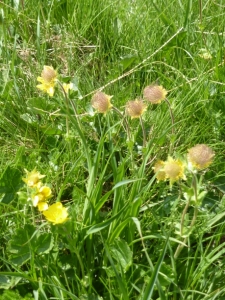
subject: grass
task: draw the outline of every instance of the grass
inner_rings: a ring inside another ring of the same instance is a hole
[[[1,174],[0,179],[0,229],[0,299],[123,299],[200,300],[225,299],[224,270],[225,257],[224,222],[225,187],[224,142],[225,111],[224,82],[224,5],[222,1],[151,1],[143,0],[129,1],[101,0],[74,1],[70,0],[28,1],[6,1],[0,4],[0,64],[1,68],[0,79],[1,90],[0,115]],[[68,220],[60,224],[52,225],[29,199],[38,191],[27,186],[22,179],[26,177],[24,169],[31,171],[35,169],[46,176],[40,181],[51,189],[52,197],[48,200],[49,205],[60,201],[68,210]],[[144,88],[153,83],[163,86],[168,92],[166,100],[157,105],[149,104],[141,118],[130,119],[126,112],[126,102],[142,98]],[[56,69],[61,83],[74,83],[67,97],[58,84],[52,98],[37,88],[37,77],[41,75],[44,65],[51,66]],[[198,144],[205,144],[216,153],[211,164],[197,173],[187,167],[187,151]],[[175,165],[186,164],[186,180],[180,178],[171,183],[167,180],[157,182],[154,167],[158,160],[168,161],[168,156],[173,157]],[[114,107],[105,114],[98,113],[91,105],[91,99],[98,89],[112,96],[111,101]],[[171,110],[174,119],[171,123]]]

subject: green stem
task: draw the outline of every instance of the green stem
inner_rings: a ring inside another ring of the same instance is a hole
[[[79,262],[81,269],[82,277],[83,279],[85,275],[84,268],[80,255],[78,251],[76,250],[75,249],[75,253]]]
[[[83,131],[81,127],[80,121],[79,121],[77,112],[76,107],[73,102],[69,100],[68,96],[63,87],[60,81],[58,81],[59,85],[61,88],[66,101],[68,117],[69,116],[71,121],[75,126],[77,130],[82,141],[83,146],[85,154],[86,154],[87,162],[88,166],[89,174],[91,173],[92,165],[92,161],[91,161],[89,149],[87,145],[86,140],[84,136]],[[69,105],[70,103],[72,107],[75,115],[75,118],[70,116],[69,111]]]
[[[69,122],[68,118],[69,114],[69,100],[67,94],[64,89],[60,81],[57,81],[64,95],[64,97],[66,101],[66,108],[67,112],[66,119],[66,124],[67,138],[69,135]]]
[[[192,182],[192,186],[194,191],[195,199],[195,204],[193,217],[190,226],[190,232],[193,230],[195,223],[197,219],[198,211],[197,202],[198,198],[197,189],[197,179],[194,173],[193,175]],[[183,211],[181,221],[181,237],[183,233],[183,228],[184,218],[190,203],[190,199],[188,199],[188,201]],[[177,259],[184,246],[185,245],[179,244],[174,255],[174,259]],[[183,241],[184,244],[186,244],[187,240],[187,236]]]
[[[121,116],[125,125],[125,130],[127,133],[127,134],[129,141],[131,140],[130,129],[129,131],[129,126],[125,117],[117,108],[113,106],[112,108],[116,113],[120,115],[120,118]]]
[[[121,118],[122,116],[122,118],[124,125],[124,130],[126,131],[128,139],[128,146],[130,153],[131,161],[132,169],[134,166],[134,162],[132,149],[133,145],[131,138],[131,134],[130,132],[129,125],[126,118],[117,108],[113,106],[112,108]]]
[[[143,138],[143,148],[146,147],[146,136],[143,120],[141,116],[140,117],[140,123],[142,128]]]
[[[174,135],[174,124],[175,124],[173,112],[171,107],[170,103],[167,98],[165,100],[168,106],[171,120],[172,126],[172,135]],[[169,152],[170,154],[173,153],[174,139],[174,137],[172,137],[172,142],[170,143],[170,147]]]
[[[187,212],[188,208],[190,204],[190,199],[188,199],[188,200],[182,214],[181,221],[181,225],[180,232],[181,236],[183,236],[183,232],[184,222],[185,216]]]

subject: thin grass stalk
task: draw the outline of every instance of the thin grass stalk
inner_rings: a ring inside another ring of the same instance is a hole
[[[165,100],[169,108],[170,115],[171,119],[172,129],[172,133],[174,136],[174,126],[175,122],[173,113],[170,103],[166,97]]]
[[[197,218],[198,213],[197,200],[198,200],[197,189],[197,179],[195,174],[193,172],[192,185],[194,191],[195,201],[195,203],[194,212],[192,220],[190,226],[190,233],[193,229]],[[183,234],[183,230],[184,218],[186,214],[187,210],[189,206],[190,202],[191,199],[189,198],[182,214],[181,223],[181,237]],[[179,244],[174,255],[174,259],[177,259],[180,254],[180,253],[184,247],[184,245],[183,244]],[[186,244],[188,237],[186,237],[183,241],[184,244]]]
[[[143,148],[147,147],[146,146],[146,134],[144,125],[143,120],[141,115],[140,118],[140,122],[142,130],[143,136]]]
[[[117,109],[117,108],[113,106],[112,109],[121,117],[123,122],[124,122],[125,126],[124,128],[127,134],[129,141],[131,140],[131,137],[128,123],[125,116],[118,110],[120,109]]]
[[[149,60],[149,59],[153,57],[161,50],[183,30],[183,27],[180,27],[177,32],[169,38],[166,42],[150,55],[141,62],[138,64],[133,68],[127,72],[126,72],[120,76],[114,79],[103,86],[99,89],[93,91],[83,96],[82,99],[87,97],[88,96],[93,94],[100,90],[102,90],[109,86],[110,85],[118,81],[123,78],[132,74],[136,71],[142,69],[140,68],[145,67],[145,62]]]

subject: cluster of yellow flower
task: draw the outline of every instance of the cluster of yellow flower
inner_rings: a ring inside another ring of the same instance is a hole
[[[62,84],[57,80],[58,75],[57,71],[55,71],[53,67],[49,66],[44,66],[41,76],[37,77],[37,81],[41,83],[37,85],[37,88],[46,93],[52,97],[54,93],[57,82],[61,85],[66,94],[72,87],[72,83],[66,84]],[[158,104],[162,101],[166,99],[167,92],[162,86],[156,85],[150,85],[145,88],[143,92],[143,98],[148,102],[154,104]],[[106,114],[113,106],[110,101],[112,97],[103,92],[99,91],[93,95],[91,102],[93,107],[100,113]],[[143,114],[147,107],[143,100],[135,99],[137,100],[129,101],[126,105],[126,113],[132,118],[139,118]]]
[[[132,118],[140,118],[148,106],[144,103],[144,99],[147,103],[158,104],[165,100],[168,102],[166,98],[167,92],[162,86],[154,84],[155,85],[150,85],[144,88],[143,93],[143,100],[137,99],[132,101],[128,101],[126,105],[126,113]],[[185,171],[186,165],[183,161],[170,157],[165,161],[158,160],[153,168],[158,181],[163,180],[169,180],[171,184],[180,179],[185,179]],[[206,168],[212,161],[214,154],[213,150],[204,144],[200,144],[188,150],[188,154],[187,157],[189,170],[195,169],[198,170]],[[42,84],[37,85],[37,88],[47,93],[51,96],[53,96],[58,74],[51,66],[44,66],[41,76],[36,79]],[[112,95],[110,96],[101,91],[97,91],[93,96],[91,101],[92,107],[96,109],[100,113],[106,114],[111,108],[114,108],[111,102]],[[46,207],[46,203],[44,200],[51,196],[51,190],[44,186],[39,188],[37,194],[34,196],[33,201],[34,205],[38,207],[39,211]],[[71,83],[61,85],[66,93],[72,88]]]
[[[179,159],[174,159],[170,157],[165,161],[158,160],[155,164],[153,168],[156,175],[157,180],[160,181],[169,180],[171,185],[172,184],[180,179],[186,179],[185,172],[186,167],[192,171],[196,170],[201,170],[207,168],[212,162],[213,158],[215,155],[214,151],[211,148],[204,144],[198,144],[188,150],[187,159],[187,164]]]
[[[34,207],[37,207],[40,212],[42,212],[48,221],[54,224],[59,224],[64,222],[68,219],[68,215],[67,208],[63,207],[62,203],[61,202],[57,202],[53,204],[50,206],[48,204],[48,200],[52,197],[52,193],[51,189],[47,186],[43,185],[41,181],[41,179],[45,177],[45,175],[41,175],[36,169],[30,172],[25,169],[26,175],[26,177],[21,179],[26,183],[26,184],[30,192],[30,196],[29,198],[32,202]]]
[[[143,98],[148,102],[154,104],[158,104],[162,101],[166,99],[167,92],[162,86],[156,85],[150,85],[145,88],[143,92]],[[107,113],[113,106],[110,101],[112,97],[104,93],[104,92],[99,91],[93,95],[91,102],[93,107],[100,113]],[[126,112],[132,119],[135,118],[140,118],[144,112],[146,110],[147,106],[142,100],[137,99],[132,101],[128,101],[126,105]]]

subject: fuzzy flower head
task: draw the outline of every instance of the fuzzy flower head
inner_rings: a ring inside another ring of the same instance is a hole
[[[140,118],[142,114],[143,114],[146,109],[146,105],[142,102],[144,101],[139,100],[135,100],[133,101],[129,101],[126,105],[126,110],[127,114],[132,118],[130,119],[136,118]]]
[[[166,180],[167,179],[169,179],[171,185],[174,182],[179,180],[180,179],[186,179],[184,172],[185,168],[185,167],[182,161],[178,159],[176,160],[170,157],[169,157],[165,163],[164,161],[164,166],[163,170],[165,173]]]
[[[104,93],[105,92],[100,92],[95,93],[92,98],[91,103],[93,108],[94,108],[100,113],[107,113],[112,107],[112,103],[111,105],[110,99],[113,97]]]
[[[206,168],[211,164],[215,155],[214,151],[211,148],[204,144],[197,144],[197,145],[188,150],[188,156],[187,154],[188,161],[193,167],[199,170]]]
[[[164,170],[164,168],[165,162],[164,162],[160,160],[156,162],[153,168],[154,172],[156,175],[157,182],[158,181],[164,181],[166,178],[166,174]]]
[[[153,104],[158,104],[162,102],[166,98],[167,92],[162,86],[156,85],[151,85],[144,88],[143,95],[145,99]]]
[[[52,192],[50,188],[46,186],[41,186],[43,187],[37,188],[37,189],[36,193],[35,193],[31,195],[31,199],[33,203],[34,208],[35,207],[42,202],[46,202],[52,195]]]
[[[45,211],[44,210],[43,214],[49,222],[53,223],[53,225],[58,224],[64,223],[64,222],[68,220],[68,211],[67,213],[68,208],[63,207],[62,203],[61,202],[57,202],[52,205]]]
[[[26,178],[22,178],[22,179],[27,185],[27,186],[32,188],[36,187],[40,185],[40,179],[44,178],[45,176],[46,175],[41,175],[35,168],[34,170],[30,172],[25,169],[26,174]]]
[[[54,88],[56,84],[57,80],[57,72],[50,66],[44,66],[44,68],[41,74],[41,77],[37,77],[37,81],[41,83],[37,85],[37,88],[47,93],[52,97],[54,93]]]

